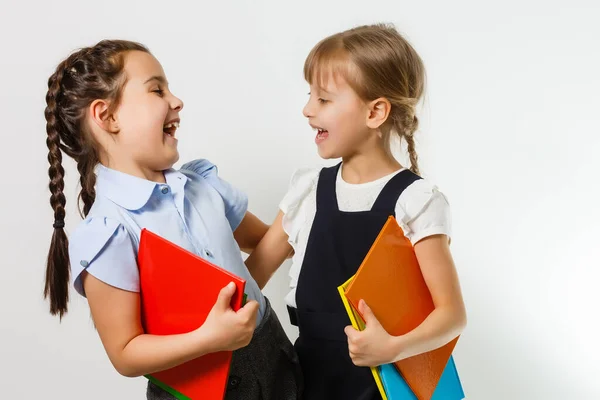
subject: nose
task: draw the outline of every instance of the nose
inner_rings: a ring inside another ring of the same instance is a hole
[[[175,111],[180,111],[182,110],[184,105],[183,101],[174,95],[172,95],[170,102],[170,107]]]
[[[303,114],[306,118],[310,118],[314,116],[314,111],[311,102],[310,98],[303,109]]]

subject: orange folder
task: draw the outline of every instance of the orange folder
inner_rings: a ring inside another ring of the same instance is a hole
[[[236,291],[232,298],[231,305],[234,310],[239,310],[244,299],[245,280],[221,268],[145,229],[142,229],[138,257],[138,264],[140,273],[142,320],[146,334],[165,335],[185,333],[195,330],[204,323],[218,296],[221,289],[233,281],[236,286]],[[208,354],[173,368],[146,376],[149,379],[179,399],[223,400],[225,394],[232,355],[231,350]]]
[[[394,336],[399,336],[407,333],[421,324],[434,309],[434,305],[431,295],[423,277],[412,245],[394,218],[390,216],[375,241],[345,292],[347,298],[356,310],[361,299],[365,301],[387,332]],[[430,400],[457,342],[458,337],[441,348],[396,362],[396,367],[406,382],[419,400]]]

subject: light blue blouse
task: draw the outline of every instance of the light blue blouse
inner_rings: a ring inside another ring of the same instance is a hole
[[[128,291],[139,292],[140,288],[137,258],[141,229],[145,228],[246,280],[246,292],[248,297],[259,302],[258,322],[263,317],[265,306],[265,300],[260,290],[244,264],[239,247],[233,236],[233,231],[238,227],[246,212],[248,203],[246,195],[219,177],[216,166],[206,160],[197,160],[186,164],[178,171],[171,169],[164,172],[166,183],[162,184],[135,177],[100,165],[97,170],[96,199],[87,217],[80,224],[69,238],[69,251],[72,283],[79,294],[85,296],[80,276],[84,270],[109,285]]]

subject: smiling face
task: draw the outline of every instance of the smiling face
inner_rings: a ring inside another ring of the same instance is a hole
[[[169,168],[180,158],[177,148],[176,130],[179,126],[179,113],[183,107],[183,103],[169,91],[167,79],[161,65],[151,54],[135,51],[126,55],[124,69],[127,81],[123,90],[120,103],[115,115],[119,125],[120,144],[140,168],[157,171]]]
[[[371,129],[366,125],[370,110],[368,106],[348,84],[343,78],[332,74],[327,80],[314,80],[310,86],[311,90],[309,99],[303,110],[304,116],[308,118],[309,125],[317,131],[315,142],[320,156],[325,159],[348,157],[358,151],[362,144],[366,142],[371,136]]]
[[[180,122],[179,113],[183,107],[183,102],[170,92],[165,74],[159,62],[151,54],[140,51],[131,51],[124,56],[124,75],[126,82],[122,90],[118,106],[106,123],[102,124],[102,132],[96,127],[96,136],[104,151],[103,163],[112,168],[131,174],[151,179],[159,172],[169,168],[179,159],[177,145],[176,132]]]
[[[418,126],[415,108],[422,96],[425,82],[425,73],[422,61],[414,49],[397,31],[393,26],[386,24],[375,24],[355,27],[326,37],[316,44],[306,57],[303,70],[305,79],[311,87],[311,96],[304,110],[304,114],[309,120],[309,124],[318,130],[316,141],[320,155],[325,158],[344,158],[344,162],[369,154],[373,157],[393,158],[389,139],[394,135],[405,141],[413,167],[417,171],[414,133]]]

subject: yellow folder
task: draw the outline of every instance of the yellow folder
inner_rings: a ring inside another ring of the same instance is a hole
[[[365,324],[363,320],[346,298],[345,291],[354,278],[354,276],[347,281],[338,287],[339,292],[345,308],[348,315],[350,319],[352,326],[356,329],[361,331],[365,329]],[[370,367],[371,371],[373,375],[378,389],[381,395],[383,400],[388,400],[383,386],[380,374],[379,368],[375,367]]]

